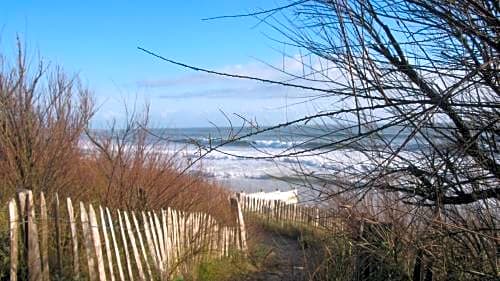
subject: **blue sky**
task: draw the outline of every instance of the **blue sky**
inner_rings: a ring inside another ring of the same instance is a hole
[[[286,106],[297,101],[293,98],[298,94],[292,90],[245,81],[238,81],[197,73],[168,64],[141,52],[135,48],[141,46],[173,59],[202,67],[242,74],[279,79],[279,74],[257,60],[278,65],[283,65],[282,55],[275,49],[284,48],[267,37],[279,38],[278,34],[264,25],[256,25],[256,18],[246,18],[204,21],[200,19],[215,16],[237,14],[275,7],[279,2],[267,1],[72,1],[17,1],[4,2],[0,11],[0,50],[8,56],[14,50],[16,33],[26,42],[31,55],[38,53],[46,60],[62,66],[70,73],[78,73],[84,82],[94,91],[99,110],[93,121],[94,127],[101,127],[114,118],[120,119],[123,115],[123,102],[131,105],[136,99],[139,103],[148,102],[151,106],[153,125],[167,127],[191,127],[210,126],[210,121],[220,125],[227,124],[221,112],[242,114],[248,118],[256,118],[262,124],[271,124],[300,116],[316,109],[314,105]],[[298,65],[292,59],[287,62],[292,69]]]

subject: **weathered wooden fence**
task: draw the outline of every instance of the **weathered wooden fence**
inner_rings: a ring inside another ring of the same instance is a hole
[[[43,192],[36,201],[31,191],[23,191],[8,202],[10,234],[10,280],[113,280],[169,280],[184,269],[189,268],[207,259],[224,257],[238,251],[246,251],[246,241],[243,217],[238,200],[232,197],[231,204],[236,222],[235,226],[223,226],[209,215],[202,213],[189,213],[168,208],[164,210],[135,212],[110,209],[80,202],[75,207],[69,197],[61,204],[56,194],[48,205]]]
[[[276,221],[282,224],[303,224],[323,228],[332,229],[340,227],[339,222],[328,210],[316,207],[291,203],[287,203],[287,201],[277,199],[273,200],[265,199],[265,196],[253,196],[252,194],[238,193],[239,200],[241,203],[242,209],[244,213],[251,214],[267,221],[272,220]]]
[[[248,198],[252,198],[268,200],[276,200],[283,201],[288,204],[297,204],[299,201],[298,193],[299,193],[297,189],[288,190],[284,191],[277,189],[278,190],[268,192],[260,191],[261,192],[247,193],[240,193],[244,196]]]

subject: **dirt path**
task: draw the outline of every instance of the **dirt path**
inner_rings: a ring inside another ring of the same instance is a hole
[[[297,281],[308,280],[306,272],[307,265],[306,265],[314,251],[313,249],[304,249],[298,238],[286,236],[266,229],[261,229],[251,231],[252,239],[257,242],[254,246],[254,257],[249,257],[257,261],[259,270],[245,277],[243,280],[250,281],[262,281],[267,280],[271,281],[284,280]]]

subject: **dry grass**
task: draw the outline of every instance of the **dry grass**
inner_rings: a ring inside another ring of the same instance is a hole
[[[262,249],[263,239],[256,239],[262,231],[278,240],[280,236],[288,237],[303,246],[302,254],[290,253],[292,257],[304,257],[305,280],[409,280],[415,281],[432,280],[498,280],[499,273],[498,252],[499,247],[498,228],[494,226],[498,221],[498,208],[493,202],[487,205],[451,206],[438,210],[431,208],[405,204],[396,194],[380,192],[367,194],[362,201],[342,200],[338,197],[333,198],[328,202],[323,202],[323,206],[328,206],[339,223],[332,229],[322,230],[303,224],[256,220],[248,215],[246,221],[250,235],[249,247],[254,255],[250,255],[250,259],[258,266],[270,253],[269,249]]]
[[[74,199],[103,204],[113,208],[132,209],[157,209],[162,207],[171,206],[184,210],[197,211],[207,211],[220,218],[227,218],[228,205],[226,192],[220,187],[196,175],[179,173],[183,168],[175,153],[168,154],[157,152],[165,150],[165,143],[159,141],[151,143],[144,128],[148,125],[148,108],[139,114],[135,112],[128,114],[126,123],[119,127],[114,125],[104,131],[91,131],[88,127],[94,111],[91,91],[80,84],[77,76],[68,76],[60,68],[48,67],[41,62],[34,67],[28,63],[22,47],[19,42],[17,59],[11,65],[6,58],[0,56],[0,202],[5,202],[19,189],[30,189],[37,193],[42,191],[48,194],[58,193],[63,197],[70,196]],[[90,150],[82,150],[81,142],[85,135],[91,140]]]
[[[369,194],[361,201],[355,204],[348,205],[338,197],[330,202],[333,214],[343,221],[343,232],[336,232],[325,246],[332,247],[330,259],[335,260],[339,258],[338,241],[343,240],[346,245],[351,245],[353,253],[357,260],[347,264],[352,272],[357,272],[359,280],[495,280],[499,275],[498,251],[500,243],[498,228],[499,210],[495,202],[473,204],[462,206],[450,206],[440,209],[405,204],[396,194],[378,191],[374,194]],[[326,280],[338,280],[323,276]]]

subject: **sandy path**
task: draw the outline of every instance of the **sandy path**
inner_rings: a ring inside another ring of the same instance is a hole
[[[257,244],[256,246],[261,249],[261,263],[259,267],[259,271],[246,276],[243,280],[250,281],[265,281],[263,280],[275,281],[280,280],[295,281],[310,280],[306,274],[307,264],[315,254],[313,249],[304,249],[297,238],[287,236],[271,231],[263,229],[250,232]]]

